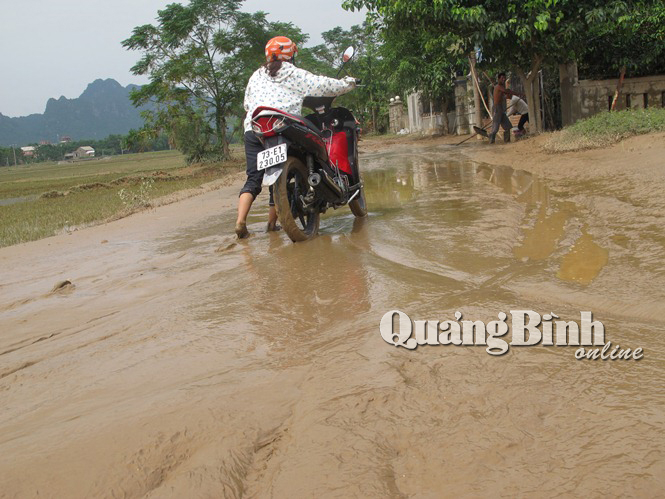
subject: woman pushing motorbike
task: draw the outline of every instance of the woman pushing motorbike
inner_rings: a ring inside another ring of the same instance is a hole
[[[247,180],[240,192],[238,204],[238,214],[235,231],[238,238],[246,238],[249,234],[245,223],[252,204],[257,195],[261,192],[264,170],[257,170],[257,156],[264,148],[262,143],[252,131],[252,115],[257,108],[262,106],[275,108],[297,116],[301,114],[303,101],[307,96],[322,97],[333,97],[346,93],[355,87],[356,80],[351,77],[337,79],[316,75],[295,66],[296,44],[286,37],[278,36],[270,40],[265,47],[266,63],[254,72],[249,81],[245,91],[244,107],[247,113],[244,123],[244,136]],[[270,205],[268,221],[268,230],[276,230],[277,215],[272,196],[272,185],[270,191]]]

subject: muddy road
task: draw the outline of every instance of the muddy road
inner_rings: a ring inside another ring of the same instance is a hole
[[[267,207],[263,197],[249,221],[252,238],[238,242],[231,238],[237,187],[226,188],[99,227],[0,250],[0,482],[1,497],[305,497],[582,496],[657,496],[665,493],[665,336],[665,211],[662,199],[644,193],[665,187],[659,177],[641,188],[633,176],[546,179],[526,171],[473,161],[478,144],[457,148],[447,145],[404,145],[363,155],[369,217],[356,221],[346,208],[325,216],[316,240],[294,246],[283,233],[263,233]],[[580,322],[580,311],[591,310],[613,345],[644,349],[642,360],[575,360],[576,346],[512,346],[504,356],[488,355],[485,346],[422,346],[415,350],[390,346],[379,334],[381,316],[393,308],[421,320],[453,320],[458,310],[465,319],[489,322],[512,310],[529,310]]]

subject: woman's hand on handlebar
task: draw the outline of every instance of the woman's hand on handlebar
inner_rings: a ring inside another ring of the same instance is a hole
[[[345,76],[343,79],[346,83],[354,86],[355,87],[358,83],[359,79],[358,81],[356,78],[349,76]]]

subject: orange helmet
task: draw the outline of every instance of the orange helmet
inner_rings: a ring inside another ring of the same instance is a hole
[[[297,52],[297,47],[295,43],[287,37],[281,36],[277,36],[268,41],[265,48],[266,61],[278,60],[287,61],[293,58]]]

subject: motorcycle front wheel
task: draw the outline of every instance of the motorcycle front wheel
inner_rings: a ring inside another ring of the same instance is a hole
[[[365,195],[364,191],[364,187],[360,187],[360,192],[349,204],[349,208],[350,208],[354,216],[359,218],[367,215],[367,209]]]
[[[308,193],[308,171],[305,165],[298,159],[294,157],[289,157],[283,166],[283,170],[274,187],[274,199],[278,216],[283,229],[293,242],[300,242],[308,240],[315,236],[318,232],[320,213],[316,211],[309,211],[304,208],[302,198]]]

